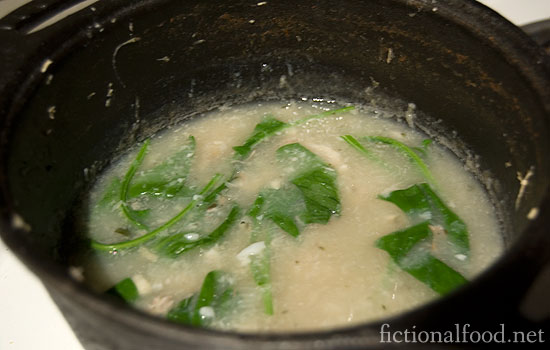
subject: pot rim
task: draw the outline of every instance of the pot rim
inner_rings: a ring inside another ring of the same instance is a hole
[[[136,330],[157,337],[169,338],[175,341],[183,339],[189,340],[188,336],[193,335],[193,341],[203,344],[217,344],[221,341],[238,343],[243,340],[259,343],[284,342],[290,347],[320,340],[325,341],[323,348],[338,344],[353,345],[358,338],[379,337],[380,326],[385,323],[395,324],[428,310],[432,310],[452,301],[458,295],[484,284],[488,278],[526,254],[541,255],[535,262],[539,269],[550,258],[544,254],[544,246],[549,244],[548,238],[542,238],[540,232],[546,230],[541,218],[550,216],[550,194],[546,192],[540,207],[539,214],[505,253],[471,282],[447,295],[395,316],[352,326],[316,331],[289,333],[244,333],[197,328],[173,323],[141,312],[93,292],[71,277],[68,268],[30,251],[25,238],[25,231],[13,224],[15,212],[10,205],[11,198],[2,174],[0,173],[1,190],[0,205],[1,210],[0,235],[7,245],[29,269],[38,276],[47,287],[69,296],[82,307],[101,314]],[[547,112],[546,124],[550,123],[550,59],[544,53],[525,33],[495,12],[483,5],[472,0],[456,0],[438,3],[436,7],[428,0],[392,0],[392,2],[418,11],[427,11],[472,33],[482,42],[498,49],[511,65],[517,69],[531,86]],[[144,0],[127,7],[118,2],[95,3],[94,20],[107,24],[115,11],[118,18],[122,17],[132,9],[168,1]],[[46,55],[34,55],[26,65],[34,70],[17,91],[0,95],[0,106],[12,96],[22,95],[36,81],[41,79],[38,64],[45,57],[56,57],[63,54],[59,51]],[[90,12],[81,11],[33,35],[40,40],[75,27],[73,23],[90,23]],[[68,45],[74,45],[87,35],[83,29]],[[20,106],[11,106],[6,114],[15,114]],[[5,91],[4,87],[0,78],[0,93]],[[15,76],[9,79],[20,78]]]

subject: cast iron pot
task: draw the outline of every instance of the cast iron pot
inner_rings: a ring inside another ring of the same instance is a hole
[[[87,349],[303,349],[353,349],[380,346],[380,326],[387,322],[392,329],[447,330],[465,322],[480,330],[498,330],[501,322],[513,327],[549,326],[520,321],[517,305],[549,256],[550,236],[547,228],[550,212],[548,193],[549,170],[550,65],[542,50],[520,30],[485,7],[472,1],[391,0],[297,1],[171,1],[167,0],[101,1],[42,30],[33,30],[42,20],[78,2],[46,0],[30,3],[0,21],[0,168],[1,236],[18,257],[39,276]],[[110,160],[161,128],[225,105],[264,100],[320,97],[361,104],[370,102],[373,90],[417,105],[417,126],[444,143],[459,156],[477,165],[473,170],[487,188],[501,220],[506,252],[494,265],[469,284],[436,301],[396,317],[352,327],[312,333],[257,335],[194,329],[142,314],[90,290],[69,275],[70,257],[80,242],[75,211],[82,194],[90,187],[96,174],[109,165]],[[532,174],[523,184],[517,179]]]

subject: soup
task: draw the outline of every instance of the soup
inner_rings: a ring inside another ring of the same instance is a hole
[[[184,324],[245,332],[292,332],[340,327],[391,316],[421,305],[466,283],[488,266],[501,254],[503,247],[494,210],[484,190],[459,159],[415,129],[410,110],[407,115],[408,126],[393,119],[394,112],[310,101],[251,104],[226,108],[166,130],[145,141],[99,176],[89,197],[87,229],[92,249],[82,257],[85,280],[92,288],[114,294],[140,310]]]

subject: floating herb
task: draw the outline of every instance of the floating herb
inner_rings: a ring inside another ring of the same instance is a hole
[[[333,115],[347,112],[355,109],[355,107],[353,106],[346,106],[348,107],[344,107],[336,109],[325,111],[321,113],[313,115],[308,116],[304,118],[289,123],[288,126],[295,126],[307,123],[311,120],[325,118],[325,117]]]
[[[205,278],[199,292],[194,294],[190,297],[183,300],[175,307],[168,312],[167,319],[174,322],[186,324],[201,327],[209,325],[215,318],[223,317],[229,309],[235,296],[232,286],[231,278],[224,272],[215,270],[208,273]]]
[[[418,155],[413,149],[403,143],[392,138],[381,136],[368,136],[363,139],[372,142],[376,142],[385,144],[389,145],[393,147],[399,151],[404,154],[417,166],[424,177],[431,185],[435,186],[436,182],[430,171],[425,163]]]
[[[327,111],[300,119],[293,122],[287,123],[282,122],[270,116],[266,117],[266,119],[255,126],[254,130],[251,136],[245,141],[243,145],[233,147],[235,154],[234,158],[241,161],[246,159],[251,154],[253,147],[266,139],[272,135],[286,128],[300,125],[314,119],[318,119],[337,114],[347,112],[354,109],[354,106],[349,106],[341,108]],[[227,188],[226,183],[231,181],[236,177],[237,168],[235,168],[227,181],[223,183],[205,198],[205,203],[211,203],[214,201],[218,194]]]
[[[332,215],[340,215],[340,204],[336,180],[336,174],[335,170],[322,161],[319,157],[298,143],[294,143],[283,146],[277,150],[277,158],[293,170],[290,179],[290,184],[285,185],[278,189],[266,189],[260,193],[253,205],[250,215],[256,218],[269,219],[286,232],[295,237],[300,234],[300,222],[304,224],[317,223],[326,224]]]
[[[245,142],[243,145],[233,147],[235,154],[235,158],[242,160],[249,156],[252,151],[252,147],[260,142],[267,137],[282,129],[287,125],[287,124],[278,120],[271,116],[267,116],[264,120],[255,126],[253,133]]]
[[[277,157],[290,167],[294,168],[291,178],[291,183],[295,185],[300,191],[303,197],[305,205],[305,211],[300,215],[300,219],[306,224],[315,223],[319,223],[326,224],[332,215],[340,215],[340,203],[336,181],[336,171],[308,149],[297,143],[294,143],[283,146],[277,150]]]
[[[177,152],[160,164],[153,168],[145,171],[139,176],[135,176],[128,191],[128,197],[136,197],[143,194],[147,194],[159,196],[162,195],[169,197],[176,195],[185,188],[185,182],[189,174],[190,169],[195,152],[196,142],[194,137],[190,136],[188,142]]]
[[[271,256],[270,251],[271,235],[271,231],[267,224],[260,215],[261,208],[263,204],[263,196],[258,196],[258,197],[248,214],[252,219],[253,225],[253,229],[251,233],[251,241],[254,245],[261,241],[264,245],[264,249],[257,253],[250,256],[250,266],[252,275],[255,282],[262,290],[262,297],[264,308],[264,312],[268,315],[273,315],[274,311],[271,288],[271,272],[270,268]]]
[[[296,186],[285,186],[279,189],[266,189],[261,192],[255,201],[249,215],[259,221],[266,219],[270,219],[284,231],[295,237],[300,234],[300,230],[295,220],[301,215],[305,214],[305,205],[303,196]]]
[[[139,151],[135,160],[131,164],[121,183],[120,192],[121,209],[123,213],[127,218],[130,222],[140,229],[149,230],[148,226],[143,223],[142,220],[148,213],[148,210],[137,211],[131,208],[128,204],[128,193],[131,182],[136,172],[142,163],[145,157],[149,143],[149,140],[146,140],[143,144]]]
[[[427,251],[418,250],[413,249],[431,237],[430,224],[427,220],[403,230],[394,232],[378,239],[376,243],[377,247],[388,252],[393,261],[402,269],[438,293],[443,295],[464,284],[468,281],[460,274]]]
[[[372,159],[375,158],[374,154],[370,151],[365,148],[356,138],[351,135],[344,135],[340,137],[347,143],[361,153],[368,158]]]
[[[163,255],[168,257],[175,258],[184,253],[196,247],[210,245],[218,241],[232,226],[238,218],[240,211],[239,207],[234,206],[230,211],[225,220],[214,230],[209,234],[203,237],[196,239],[190,239],[187,233],[176,233],[162,239],[154,245],[154,249]]]
[[[131,303],[135,301],[139,296],[139,294],[136,286],[131,278],[126,278],[117,283],[115,286],[106,291],[106,293],[117,297],[126,302]]]
[[[251,261],[250,265],[252,273],[254,280],[258,286],[262,288],[262,297],[264,308],[264,313],[268,315],[273,315],[274,311],[272,293],[271,283],[270,258],[269,247],[268,244],[262,253],[255,256],[251,256]]]
[[[468,231],[465,223],[451,210],[444,203],[428,184],[424,183],[420,184],[416,184],[406,189],[393,191],[387,195],[382,195],[378,198],[391,202],[400,208],[408,217],[417,222],[421,220],[429,221],[431,225],[443,227],[449,239],[454,245],[456,252],[460,254],[469,255],[469,242]]]
[[[91,247],[98,250],[110,251],[131,248],[146,242],[156,237],[161,232],[171,227],[178,222],[193,208],[199,203],[199,199],[210,191],[220,179],[221,175],[216,174],[203,189],[199,192],[197,197],[191,201],[188,205],[175,216],[162,225],[140,237],[130,240],[118,243],[106,244],[100,243],[96,241],[91,241]]]
[[[113,205],[114,203],[119,201],[120,195],[120,190],[122,182],[118,177],[114,177],[107,187],[104,191],[103,195],[97,203],[99,207],[103,208],[109,205]]]

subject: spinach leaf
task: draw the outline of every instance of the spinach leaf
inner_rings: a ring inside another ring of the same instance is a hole
[[[372,159],[376,156],[369,150],[364,147],[356,138],[351,135],[344,135],[340,137],[347,143],[361,153],[368,158]]]
[[[418,155],[413,149],[401,142],[392,138],[381,136],[368,136],[363,139],[372,142],[376,142],[385,144],[389,145],[393,147],[408,157],[418,168],[424,177],[428,182],[434,186],[436,185],[436,181],[425,163]],[[423,145],[427,146],[429,144],[424,141]]]
[[[277,150],[277,157],[291,169],[290,183],[278,189],[266,189],[261,192],[255,201],[249,215],[255,218],[266,218],[271,220],[284,231],[295,237],[300,234],[300,226],[304,224],[317,223],[326,224],[332,215],[340,215],[340,202],[336,182],[336,171],[325,163],[316,155],[298,143],[283,146]]]
[[[303,196],[296,186],[286,186],[279,189],[266,189],[261,192],[254,203],[252,208],[248,214],[254,218],[270,219],[284,231],[295,237],[300,234],[300,230],[295,220],[296,218],[305,213],[305,205]]]
[[[184,253],[194,248],[215,243],[229,230],[238,218],[240,211],[239,206],[234,206],[229,213],[224,221],[214,230],[209,234],[201,238],[195,240],[191,240],[186,237],[190,237],[185,233],[177,233],[164,238],[154,245],[155,250],[165,256],[175,258]]]
[[[270,227],[266,227],[270,224],[262,218],[258,220],[257,216],[259,208],[255,205],[254,205],[248,214],[252,217],[253,227],[251,234],[251,243],[264,242],[265,248],[260,252],[250,256],[250,266],[253,278],[255,282],[262,290],[262,297],[264,308],[264,312],[268,315],[273,315],[274,311],[271,288],[271,271],[270,267],[271,257],[270,251],[271,235]],[[257,198],[264,198],[260,196]]]
[[[398,266],[405,271],[440,294],[444,295],[463,284],[467,283],[467,280],[460,274],[427,251],[412,249],[418,246],[418,244],[428,240],[431,236],[430,225],[429,221],[422,222],[403,230],[394,232],[378,239],[376,243],[377,247],[386,251]]]
[[[262,297],[264,308],[264,312],[268,315],[273,315],[274,311],[272,294],[271,285],[270,260],[270,255],[266,250],[263,253],[257,256],[251,256],[251,261],[250,265],[254,281],[262,290]],[[269,249],[267,244],[265,250]]]
[[[271,116],[267,116],[264,120],[255,126],[253,133],[245,142],[243,145],[233,147],[235,154],[236,158],[241,160],[246,158],[251,152],[253,147],[260,142],[265,138],[281,130],[287,124],[280,121]]]
[[[106,293],[117,297],[126,302],[131,303],[135,301],[139,296],[139,294],[136,286],[131,278],[126,278],[117,283],[115,286],[106,291]]]
[[[144,172],[140,175],[135,177],[128,191],[129,197],[136,197],[143,194],[172,197],[176,195],[185,188],[185,181],[188,177],[194,155],[195,154],[196,142],[194,137],[190,136],[188,142],[180,150],[160,164],[155,167]]]
[[[235,293],[233,289],[231,277],[227,274],[221,271],[214,270],[208,273],[205,278],[199,292],[194,294],[190,297],[183,300],[175,307],[168,312],[167,319],[174,322],[186,324],[201,327],[209,325],[215,317],[223,317],[229,309],[235,297]]]
[[[305,224],[316,223],[326,224],[332,215],[339,215],[341,210],[339,196],[336,181],[336,171],[309,150],[298,143],[294,143],[283,146],[277,150],[277,157],[287,165],[293,168],[291,179],[291,183],[295,185],[300,191],[303,197],[306,209],[299,217]]]
[[[98,206],[103,208],[109,205],[113,205],[114,203],[119,201],[120,190],[122,183],[119,177],[114,177],[106,188],[102,196],[97,203]]]
[[[468,256],[469,254],[469,242],[468,231],[465,223],[450,209],[444,203],[428,184],[423,183],[421,184],[416,184],[406,189],[394,191],[387,195],[382,195],[378,198],[391,202],[397,206],[410,218],[414,221],[427,220],[433,225],[438,225],[443,227],[447,234],[449,239],[454,245],[456,252]]]
[[[161,232],[173,226],[189,213],[194,207],[200,203],[200,198],[208,194],[217,183],[221,176],[222,175],[216,174],[212,178],[203,188],[199,193],[197,197],[193,196],[193,198],[189,204],[176,215],[162,225],[140,237],[122,242],[108,244],[102,243],[92,240],[90,245],[94,249],[98,250],[109,251],[132,248],[148,241],[156,237]]]
[[[243,145],[233,147],[235,153],[234,158],[240,161],[244,160],[249,156],[252,151],[253,147],[279,131],[287,128],[300,125],[314,119],[320,119],[332,115],[347,112],[354,109],[356,107],[350,106],[327,111],[317,114],[308,116],[304,118],[288,123],[282,122],[268,115],[265,120],[256,125],[252,135],[247,139]],[[204,202],[209,204],[214,202],[218,194],[227,188],[226,184],[234,179],[237,173],[238,163],[236,165],[228,179],[206,197]]]

